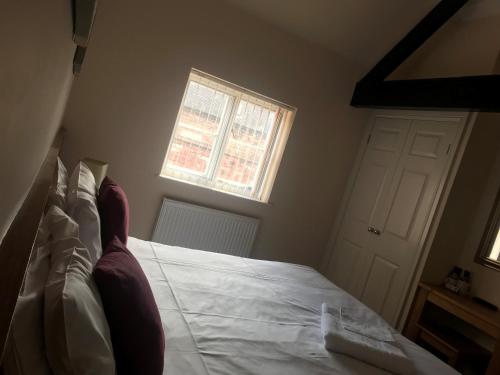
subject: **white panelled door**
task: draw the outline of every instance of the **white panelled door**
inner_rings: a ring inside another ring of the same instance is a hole
[[[395,324],[419,257],[419,244],[433,209],[451,155],[452,145],[458,141],[460,126],[463,122],[463,117],[425,117],[385,115],[376,115],[374,120],[370,135],[336,239],[328,273],[333,282],[349,292],[381,315],[391,324]]]

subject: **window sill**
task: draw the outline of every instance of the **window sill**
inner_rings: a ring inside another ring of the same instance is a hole
[[[202,189],[215,192],[224,195],[226,195],[246,201],[253,202],[266,207],[271,207],[274,205],[269,201],[265,202],[257,199],[236,194],[217,189],[206,186],[175,178],[170,176],[166,176],[161,174],[156,175],[161,179],[172,181],[176,183],[189,185],[193,187]]]

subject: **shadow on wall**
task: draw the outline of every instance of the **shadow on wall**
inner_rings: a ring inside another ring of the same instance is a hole
[[[482,281],[485,275],[491,275],[492,281],[500,282],[500,273],[488,269],[473,262],[473,260],[479,245],[500,181],[500,114],[489,114],[483,113],[479,115],[473,130],[441,221],[422,277],[426,281],[434,283],[441,283],[448,272],[454,265],[458,265],[473,272],[472,277],[473,291],[486,298],[486,294],[490,296],[489,300],[495,299],[500,305],[500,300],[494,288]]]
[[[2,127],[0,134],[0,212],[0,240],[4,236],[32,184],[59,127],[72,81],[72,63],[75,46],[72,40],[72,22],[71,3],[66,0],[57,0],[46,2],[32,0],[4,1],[0,15],[0,44],[3,50],[9,52],[2,57],[0,73],[0,123]]]
[[[186,0],[182,1],[149,1],[138,7],[136,1],[127,0],[119,3],[110,1],[100,3],[84,67],[73,88],[64,121],[69,133],[62,153],[68,165],[85,156],[109,162],[109,174],[122,185],[128,194],[131,207],[131,235],[146,239],[150,238],[162,198],[167,197],[260,218],[262,223],[252,255],[257,258],[280,260],[318,266],[325,248],[347,177],[354,160],[368,112],[350,107],[349,103],[355,82],[362,74],[356,66],[328,51],[290,35],[238,9],[219,1]],[[196,68],[251,90],[299,108],[268,205],[157,177],[165,156],[190,69]]]

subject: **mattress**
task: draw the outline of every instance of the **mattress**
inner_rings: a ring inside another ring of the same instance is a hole
[[[362,309],[366,307],[311,268],[292,264],[257,260],[164,245],[140,240],[130,237],[127,247],[138,259],[149,281],[160,312],[166,339],[164,374],[174,375],[265,374],[310,375],[343,374],[389,374],[351,357],[326,351],[320,331],[321,305],[324,301],[334,306],[347,305]],[[415,365],[417,374],[458,374],[453,369],[432,355],[397,333],[395,336]]]

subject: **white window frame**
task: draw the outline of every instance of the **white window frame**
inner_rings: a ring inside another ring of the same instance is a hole
[[[214,190],[248,199],[255,200],[267,203],[269,199],[288,138],[297,109],[287,105],[195,69],[192,69],[188,78],[168,147],[160,174],[161,177]],[[226,106],[230,107],[229,113],[223,112],[224,116],[221,120],[220,131],[214,143],[207,168],[205,174],[198,174],[191,170],[180,167],[167,167],[168,157],[175,139],[175,135],[178,129],[185,99],[191,82],[195,82],[215,89],[226,94],[230,97]],[[272,128],[273,132],[266,145],[266,151],[257,168],[257,172],[251,185],[254,189],[252,194],[246,194],[228,190],[217,186],[216,174],[221,162],[229,137],[229,133],[240,104],[241,99],[276,112],[275,122]]]

